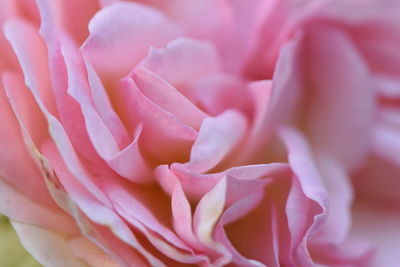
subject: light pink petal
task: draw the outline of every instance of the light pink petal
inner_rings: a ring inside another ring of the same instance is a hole
[[[384,267],[395,266],[398,264],[400,249],[399,228],[400,218],[398,209],[391,209],[384,206],[376,205],[369,203],[360,203],[355,206],[353,211],[354,219],[352,231],[354,236],[361,238],[369,242],[376,250],[376,254],[371,265],[374,267]]]
[[[307,84],[313,88],[309,97],[311,99],[309,114],[308,123],[310,138],[316,149],[331,153],[339,162],[349,168],[353,168],[360,164],[368,148],[369,134],[373,118],[374,104],[374,93],[368,78],[368,69],[363,59],[349,37],[342,32],[335,29],[324,27],[317,27],[311,30],[307,38],[307,52],[310,58],[306,66],[309,76]]]
[[[167,44],[166,48],[158,50],[153,48],[150,49],[148,57],[141,63],[142,66],[156,74],[174,86],[178,88],[185,85],[207,76],[221,71],[222,67],[216,50],[210,43],[184,38],[179,38]]]
[[[32,255],[36,259],[45,266],[54,266],[67,267],[72,266],[81,267],[85,267],[86,265],[75,257],[70,250],[68,244],[68,238],[55,232],[31,225],[22,223],[16,221],[12,221],[12,224],[20,239],[22,244]]]
[[[84,55],[101,75],[112,76],[117,75],[126,74],[141,60],[147,55],[148,49],[151,45],[157,47],[161,46],[178,35],[180,29],[161,13],[156,10],[137,3],[123,3],[121,2],[107,7],[98,12],[89,23],[89,37],[83,45],[82,50]],[[113,27],[108,26],[113,25]]]
[[[229,110],[217,117],[210,117],[205,119],[200,129],[199,134],[192,148],[189,162],[184,164],[186,168],[199,173],[206,172],[213,168],[225,158],[235,147],[241,140],[246,130],[246,119],[240,113],[233,110]]]
[[[188,99],[177,90],[154,73],[144,68],[139,68],[133,73],[132,77],[141,92],[155,104],[166,111],[174,115],[185,124],[198,130],[203,120],[207,115],[197,107]],[[179,72],[179,70],[175,70],[174,72]]]

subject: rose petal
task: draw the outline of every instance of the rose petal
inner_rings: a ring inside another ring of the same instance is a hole
[[[175,116],[184,123],[193,128],[196,129],[200,128],[201,123],[207,115],[199,109],[188,99],[172,86],[150,71],[144,68],[139,68],[134,73],[132,78],[140,89],[140,91],[156,105]]]
[[[59,114],[59,119],[72,143],[76,147],[82,148],[80,152],[85,156],[93,161],[99,160],[99,158],[96,154],[92,144],[87,133],[81,109],[79,105],[67,92],[68,86],[68,75],[63,56],[61,53],[60,32],[56,25],[54,16],[50,2],[46,0],[37,0],[37,4],[40,11],[41,22],[40,33],[46,43],[48,51],[48,61],[50,68],[51,87],[57,106],[57,110]]]
[[[51,209],[31,200],[1,180],[0,181],[0,191],[1,195],[0,206],[0,213],[4,214],[12,219],[29,224],[36,225],[62,233],[67,234],[76,234],[78,231],[73,221],[70,217],[59,210]]]
[[[106,7],[97,13],[92,19],[89,24],[89,36],[82,47],[82,51],[84,55],[101,75],[106,75],[107,77],[126,74],[147,54],[148,47],[153,46],[162,46],[168,41],[177,36],[179,29],[161,13],[156,10],[146,6],[134,3],[124,3],[120,2]],[[131,44],[135,44],[134,49]],[[112,23],[113,27],[109,27]]]
[[[18,21],[14,21],[6,25],[6,35],[14,49],[20,62],[21,66],[24,71],[25,80],[39,107],[47,119],[50,134],[57,145],[65,161],[69,168],[74,174],[88,189],[96,197],[103,203],[107,203],[108,202],[103,194],[86,174],[81,164],[69,139],[60,123],[47,108],[47,106],[51,106],[51,101],[43,102],[43,97],[48,96],[44,100],[49,99],[49,94],[42,90],[48,86],[42,88],[44,82],[40,78],[42,74],[35,74],[38,70],[34,64],[34,60],[37,54],[28,53],[30,50],[29,42],[24,39],[31,35],[35,39],[35,31],[28,25]],[[21,35],[21,33],[25,33],[25,35]]]
[[[22,223],[15,221],[11,221],[13,226],[17,233],[23,245],[38,261],[46,266],[54,266],[67,267],[71,266],[82,267],[87,266],[72,255],[68,245],[68,238],[59,234],[46,229],[31,225]]]
[[[194,215],[194,220],[193,225],[194,231],[197,237],[203,245],[216,252],[221,255],[214,261],[213,265],[223,265],[228,263],[231,261],[232,257],[231,253],[226,249],[224,245],[214,240],[213,235],[214,230],[223,212],[225,206],[226,184],[226,178],[222,178],[219,182],[214,188],[203,197],[200,201],[196,208]]]
[[[88,31],[87,26],[90,20],[99,8],[98,0],[89,0],[84,2],[77,0],[64,1],[60,0],[51,1],[54,17],[58,26],[63,30],[67,32],[72,36],[79,42],[83,42],[88,35]],[[76,19],[71,19],[72,16]]]
[[[90,92],[96,109],[104,122],[113,135],[120,147],[125,147],[129,142],[130,137],[126,129],[121,120],[114,110],[111,104],[110,100],[104,87],[100,79],[91,64],[86,60],[85,61],[86,68],[88,75],[88,79],[90,87]]]
[[[161,77],[172,85],[176,87],[184,86],[186,84],[191,83],[199,79],[221,71],[222,67],[216,50],[210,43],[184,38],[179,38],[167,44],[166,48],[160,49],[150,49],[148,57],[141,63],[142,66]]]
[[[175,186],[172,195],[171,205],[172,209],[173,221],[174,228],[178,235],[187,243],[192,247],[199,251],[204,251],[205,247],[201,245],[201,244],[195,235],[193,231],[192,222],[193,224],[191,207],[189,202],[185,195],[179,182],[175,184]]]
[[[325,220],[327,211],[327,193],[323,185],[318,171],[307,143],[304,137],[295,129],[287,127],[280,129],[280,135],[286,146],[288,151],[288,161],[295,175],[291,191],[288,198],[288,205],[286,209],[288,220],[289,228],[292,235],[292,239],[291,243],[293,259],[298,264],[302,264],[306,266],[312,266],[312,261],[307,248],[307,241],[310,236],[320,229],[321,225]]]
[[[274,130],[277,125],[293,117],[299,116],[294,111],[298,105],[302,81],[301,74],[301,63],[302,35],[296,35],[295,38],[281,49],[280,56],[277,62],[274,75],[272,81],[272,87],[271,94],[266,104],[267,114],[262,116],[257,123],[257,131],[253,132],[252,143],[248,147],[245,155],[252,155],[251,160],[265,157],[266,152],[265,148],[269,143]],[[267,97],[268,91],[268,81],[252,84],[251,86],[257,88],[264,87],[262,96]],[[251,89],[254,90],[261,90],[259,89]]]
[[[96,246],[83,237],[77,237],[69,240],[69,247],[71,251],[76,258],[81,260],[91,266],[117,267],[118,267],[117,263],[112,260],[109,255],[105,254]]]
[[[306,67],[309,74],[308,86],[312,86],[311,100],[308,120],[308,127],[313,145],[318,149],[334,155],[335,159],[348,168],[355,168],[362,160],[368,147],[369,135],[373,118],[374,106],[374,94],[368,78],[368,70],[366,64],[349,37],[341,31],[331,28],[315,26],[307,37],[308,53],[312,59],[307,63]]]
[[[139,140],[142,151],[150,158],[153,164],[172,162],[176,160],[181,161],[189,152],[190,146],[197,135],[197,131],[183,123],[174,116],[157,106],[140,91],[131,79],[124,79],[121,88],[120,86],[121,93],[126,99],[126,106],[129,114],[135,114],[134,121],[145,122],[142,134]]]
[[[2,127],[0,134],[1,146],[2,152],[0,156],[1,178],[7,182],[29,198],[48,207],[56,207],[48,192],[42,176],[32,157],[29,152],[33,154],[37,149],[32,143],[32,139],[37,142],[42,141],[44,137],[49,135],[45,132],[46,124],[33,98],[25,87],[13,74],[7,73],[3,75],[4,91],[0,91],[0,104],[2,107],[2,111],[0,115],[0,120]],[[0,90],[3,89],[0,84]],[[7,104],[6,96],[9,102]],[[27,137],[30,133],[31,137]]]
[[[74,202],[90,220],[100,225],[104,225],[110,227],[114,235],[137,250],[150,264],[160,264],[159,260],[158,260],[143,248],[125,222],[118,216],[114,210],[109,208],[100,202],[91,195],[87,188],[81,185],[72,174],[61,157],[60,153],[55,146],[50,143],[43,147],[44,155],[50,161],[55,172],[71,198]],[[78,211],[72,210],[72,211],[76,217]]]
[[[252,111],[253,105],[251,97],[246,88],[245,82],[238,77],[227,73],[215,73],[191,84],[189,87],[184,88],[186,96],[192,100],[192,102],[212,116],[217,116],[229,109],[236,109],[242,112],[250,118],[253,114]]]
[[[400,251],[400,241],[398,237],[400,234],[398,226],[400,222],[399,214],[397,209],[393,210],[377,205],[365,203],[360,203],[354,207],[353,213],[354,213],[353,231],[355,236],[368,240],[377,249],[377,253],[371,265],[372,266],[395,266],[398,262],[398,258]]]
[[[245,133],[246,125],[246,120],[240,113],[233,110],[229,110],[217,117],[205,119],[200,129],[198,137],[193,145],[189,162],[184,164],[185,168],[189,169],[192,171],[201,173],[209,171],[224,159],[235,147],[238,144]]]
[[[315,159],[325,187],[329,196],[328,204],[329,208],[327,211],[327,217],[321,229],[315,238],[317,242],[334,244],[338,245],[346,240],[351,226],[351,207],[353,200],[353,191],[350,182],[350,178],[343,166],[327,155],[316,154]]]

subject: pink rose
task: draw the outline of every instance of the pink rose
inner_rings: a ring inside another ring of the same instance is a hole
[[[399,263],[400,233],[397,226],[400,221],[398,188],[400,179],[400,70],[400,2],[393,0],[308,1],[304,0],[205,0],[135,1],[101,0],[3,0],[0,4],[0,19],[3,29],[0,39],[1,104],[0,157],[0,212],[10,218],[24,246],[38,261],[46,266],[348,266],[395,266]]]

